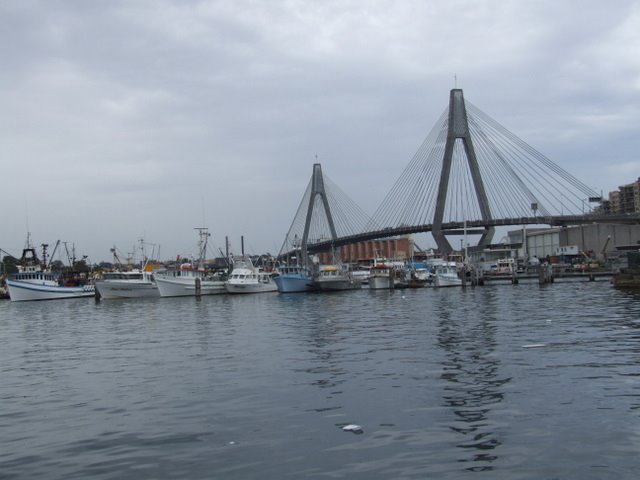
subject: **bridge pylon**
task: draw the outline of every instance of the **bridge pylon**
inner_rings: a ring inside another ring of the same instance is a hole
[[[317,197],[321,199],[330,231],[332,240],[336,239],[337,235],[326,192],[322,173],[321,164],[317,163],[313,165],[313,171],[311,183],[311,192],[308,205],[301,245],[303,262],[307,260],[307,244],[315,202]]]
[[[432,234],[440,252],[451,252],[453,249],[446,237],[446,233],[442,227],[453,158],[454,147],[457,139],[462,141],[481,215],[484,221],[491,221],[491,213],[487,196],[482,179],[469,128],[467,114],[462,89],[451,89],[450,96],[447,136],[442,165],[434,216]],[[495,229],[491,227],[485,227],[478,245],[486,245],[491,242]]]

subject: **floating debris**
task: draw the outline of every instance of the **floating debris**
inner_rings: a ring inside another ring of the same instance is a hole
[[[531,344],[523,345],[522,348],[538,348],[545,347],[548,345],[543,343],[538,343],[536,344]]]
[[[351,432],[356,434],[360,434],[364,433],[364,431],[362,427],[358,425],[354,424],[349,424],[342,427],[343,432],[344,431]]]

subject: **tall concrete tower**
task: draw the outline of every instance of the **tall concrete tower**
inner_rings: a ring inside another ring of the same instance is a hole
[[[450,97],[447,138],[445,148],[434,216],[432,233],[440,252],[451,252],[453,249],[446,237],[442,227],[455,143],[458,138],[462,141],[478,203],[483,220],[487,221],[491,219],[491,214],[488,200],[482,179],[469,128],[463,93],[462,89],[453,89],[450,93]],[[491,227],[485,227],[478,245],[487,245],[491,241],[495,229]]]

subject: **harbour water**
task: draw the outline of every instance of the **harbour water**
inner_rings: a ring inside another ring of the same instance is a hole
[[[300,479],[427,479],[636,479],[640,465],[640,294],[614,290],[606,280],[552,284],[491,285],[479,288],[355,291],[330,294],[271,294],[150,299],[94,302],[86,299],[18,303],[0,302],[0,479]],[[343,431],[346,424],[359,424],[363,432]]]

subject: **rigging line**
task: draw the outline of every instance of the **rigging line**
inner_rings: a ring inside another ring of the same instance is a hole
[[[477,110],[480,116],[485,117],[487,122],[495,125],[497,130],[503,131],[505,135],[522,148],[536,158],[541,162],[563,177],[563,178],[571,183],[583,193],[591,192],[597,194],[589,187],[580,181],[561,167],[536,150],[510,131],[487,115],[476,107],[472,108]]]
[[[481,219],[482,215],[478,198],[479,193],[474,183],[469,163],[469,157],[466,156],[467,160],[463,180],[462,204],[463,206],[462,214],[463,220],[467,220],[476,218]],[[478,151],[474,148],[478,162],[479,164],[481,160],[478,156]],[[491,211],[490,206],[488,211]]]
[[[329,187],[329,191],[335,199],[340,199],[340,204],[344,204],[348,208],[357,213],[357,216],[364,219],[368,219],[369,215],[352,199],[340,188],[334,182],[327,178],[325,184],[325,190],[327,183]]]
[[[541,207],[546,203],[552,203],[554,202],[548,202],[549,195],[555,196],[557,194],[553,187],[556,182],[549,181],[543,182],[542,179],[547,177],[548,173],[543,170],[534,171],[532,162],[530,162],[523,158],[519,154],[515,156],[516,163],[520,166],[519,171],[525,174],[534,187],[535,186],[538,193],[535,195]]]
[[[514,211],[516,199],[521,197],[521,192],[512,181],[517,178],[506,163],[493,142],[485,134],[483,130],[474,130],[473,134],[477,137],[478,150],[484,159],[483,163],[486,173],[486,178],[491,185],[490,194],[495,200],[496,207],[494,211],[502,216],[507,216]],[[523,183],[523,190],[527,190]],[[498,179],[503,180],[498,183]],[[511,196],[507,196],[510,192]]]
[[[413,160],[395,185],[394,188],[385,199],[384,204],[389,206],[380,213],[384,213],[385,225],[390,221],[390,211],[394,209],[394,206],[402,202],[407,195],[407,185],[410,185],[412,180],[416,177],[417,172],[419,172],[420,164],[419,160],[422,155],[422,149],[420,149],[414,156]]]
[[[429,223],[428,219],[431,208],[431,204],[433,203],[433,198],[436,194],[436,185],[434,181],[436,177],[435,172],[437,168],[436,165],[437,161],[432,161],[425,165],[421,174],[422,180],[418,194],[419,195],[416,207],[416,216],[417,224],[425,224]],[[435,160],[440,153],[440,148],[433,149],[433,153],[428,157]]]
[[[513,150],[512,146],[508,143],[505,143],[503,147],[507,150]],[[528,170],[528,166],[533,164],[533,162],[525,162],[525,165],[522,165],[523,169],[524,168]],[[518,154],[515,155],[517,161],[521,156]],[[521,167],[521,170],[522,172],[522,168]]]
[[[439,184],[440,172],[442,171],[443,165],[444,154],[446,147],[446,137],[447,133],[443,130],[440,135],[438,144],[431,157],[431,168],[428,167],[427,174],[433,173],[429,187],[429,195],[425,197],[429,199],[428,208],[425,212],[424,223],[427,224],[432,222],[435,216],[435,212],[437,203]]]
[[[373,216],[375,218],[383,218],[386,220],[390,210],[402,196],[403,185],[408,182],[413,175],[415,175],[416,169],[420,168],[421,160],[427,152],[431,149],[433,144],[441,134],[440,132],[442,129],[441,125],[446,122],[446,110],[440,117],[439,121],[432,129],[414,155],[409,165],[401,175],[399,180],[395,184],[391,191],[384,199],[381,205],[376,211]],[[380,222],[384,224],[388,222]]]
[[[461,181],[461,206],[462,204],[461,219],[472,219],[472,211],[474,217],[480,219],[482,216],[480,212],[478,197],[479,193],[473,181],[471,170],[470,159],[462,141],[461,140],[460,151],[462,174]],[[481,158],[478,154],[478,149],[472,138],[473,148],[480,168]]]
[[[416,206],[419,206],[423,201],[423,185],[425,184],[425,180],[423,172],[425,161],[429,155],[427,150],[421,149],[415,157],[421,161],[416,163],[417,169],[416,168],[413,184],[408,186],[410,188],[405,188],[404,198],[402,200],[400,205],[398,205],[401,212],[400,218],[398,219],[397,224],[412,224],[416,218]],[[429,145],[429,149],[433,148]]]
[[[515,162],[521,164],[520,172],[524,172],[523,171],[527,172],[532,169],[530,169],[531,162],[524,161],[524,163],[517,161]],[[509,150],[513,150],[511,144],[507,143],[505,145],[505,149]],[[534,174],[533,173],[532,178],[536,180],[541,178],[540,174]],[[516,160],[520,158],[521,156],[520,154],[516,154]],[[547,181],[547,184],[543,186],[548,188],[549,184],[549,183]],[[535,183],[541,183],[536,181]]]
[[[483,177],[487,192],[491,199],[492,210],[494,215],[498,215],[502,217],[507,216],[508,207],[512,205],[519,193],[515,191],[512,199],[508,195],[510,188],[510,179],[494,161],[494,153],[490,144],[486,140],[488,139],[478,136],[478,144],[480,145],[479,152],[485,159],[482,167],[484,171]]]
[[[550,182],[543,182],[540,180],[546,176],[546,172],[535,172],[531,167],[531,162],[527,162],[525,158],[520,161],[520,155],[515,155],[512,159],[520,167],[518,170],[520,174],[524,174],[525,176],[533,186],[537,186],[536,190],[542,193],[545,191],[550,190],[551,184]]]
[[[435,190],[437,186],[436,182],[439,176],[437,174],[439,160],[445,152],[441,144],[436,144],[426,156],[420,175],[421,181],[419,193],[419,200],[416,206],[416,216],[419,224],[424,224],[428,223],[427,218],[433,202],[433,198],[436,195]]]
[[[537,172],[534,171],[535,162],[527,161],[517,150],[513,150],[511,144],[505,144],[504,147],[507,151],[511,151],[512,153],[511,159],[520,166],[519,171],[526,174],[530,179],[534,180],[542,178],[547,173],[543,171],[545,170],[540,170]],[[550,177],[551,182],[547,181],[545,187],[550,187],[552,183],[555,183],[555,179],[552,177]]]
[[[291,224],[295,223],[295,220],[301,215],[303,210],[305,209],[308,204],[308,200],[312,186],[310,181],[300,202],[296,211],[296,213],[294,216],[294,222]]]

